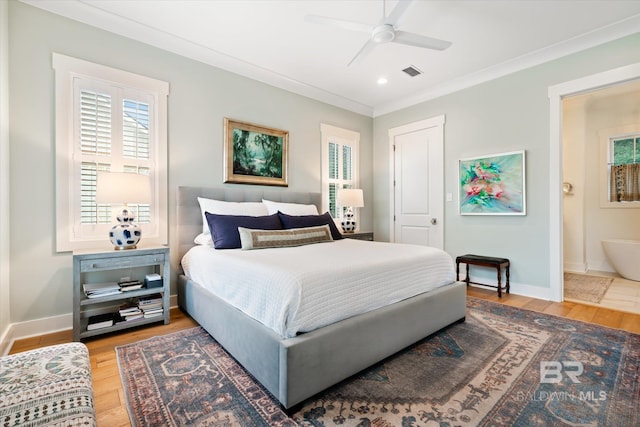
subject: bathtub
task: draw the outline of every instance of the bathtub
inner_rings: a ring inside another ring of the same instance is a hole
[[[610,240],[602,240],[603,249],[609,261],[619,275],[629,280],[640,281],[640,241],[636,240],[631,240],[614,239]]]

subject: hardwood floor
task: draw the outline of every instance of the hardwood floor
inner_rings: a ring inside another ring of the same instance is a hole
[[[114,349],[118,346],[196,326],[196,322],[176,307],[171,312],[171,321],[170,325],[144,326],[125,333],[115,333],[83,341],[89,349],[93,374],[95,404],[99,426],[108,426],[113,427],[130,425]],[[555,303],[516,295],[504,295],[500,300],[495,291],[469,287],[467,295],[521,308],[624,330],[640,334],[640,315],[627,313],[605,308],[590,306],[572,302]],[[44,346],[71,341],[72,335],[71,330],[16,341],[9,352],[14,353]]]
[[[502,299],[498,298],[497,292],[474,287],[468,287],[467,295],[521,308],[581,321],[592,323],[608,327],[624,330],[635,333],[640,333],[640,314],[628,313],[604,307],[600,307],[565,301],[561,303],[541,300],[515,295],[503,295]]]

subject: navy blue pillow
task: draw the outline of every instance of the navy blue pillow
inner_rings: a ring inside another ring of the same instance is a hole
[[[281,212],[277,212],[284,229],[300,228],[317,226],[328,225],[331,231],[333,240],[339,240],[344,238],[337,228],[334,221],[329,212],[321,215],[310,215],[294,216],[285,214]]]
[[[241,242],[238,227],[243,227],[253,229],[274,230],[278,230],[282,229],[282,225],[277,214],[265,216],[246,216],[224,215],[212,214],[205,211],[205,215],[214,244],[215,249],[232,249],[241,247]]]

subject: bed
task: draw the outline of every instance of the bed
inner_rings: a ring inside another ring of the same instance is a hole
[[[393,294],[388,305],[358,308],[362,312],[340,320],[323,319],[317,324],[300,323],[293,327],[256,320],[228,302],[229,295],[214,294],[206,283],[206,272],[197,274],[189,264],[190,275],[180,274],[178,282],[178,304],[203,327],[275,397],[285,409],[290,409],[323,390],[451,324],[464,321],[466,309],[466,287],[463,282],[440,283],[428,291],[409,297]],[[181,260],[187,252],[210,256],[205,249],[195,247],[194,238],[202,232],[203,220],[198,197],[235,202],[260,202],[265,199],[277,202],[320,206],[320,194],[270,190],[248,190],[232,188],[179,187],[177,197],[178,255]],[[307,245],[309,251],[337,250],[342,246],[352,251],[371,250],[358,245],[375,245],[377,242],[345,241]],[[269,249],[250,251],[253,265],[269,264]],[[295,248],[278,248],[279,254],[294,254]],[[329,299],[335,290],[327,290],[322,298]],[[220,250],[215,256],[232,256],[232,250],[224,254]],[[449,262],[452,274],[448,277],[453,278],[453,263]],[[443,276],[439,273],[437,280],[441,282]],[[315,277],[317,273],[303,273]],[[338,282],[335,291],[342,286]]]

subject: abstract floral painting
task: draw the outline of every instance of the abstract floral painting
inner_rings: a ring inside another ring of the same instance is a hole
[[[525,151],[519,151],[469,158],[460,160],[459,165],[460,199],[460,215],[526,215],[525,178]]]

